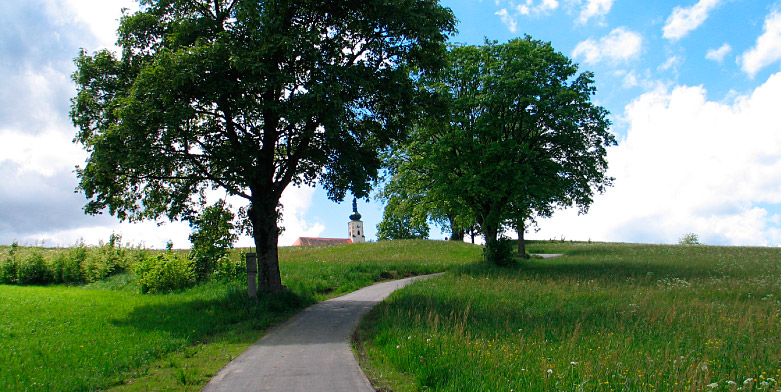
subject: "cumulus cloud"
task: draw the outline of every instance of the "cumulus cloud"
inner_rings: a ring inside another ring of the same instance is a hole
[[[280,202],[284,206],[283,211],[283,225],[285,230],[280,237],[279,244],[284,246],[291,245],[298,237],[318,237],[325,229],[324,225],[318,222],[312,223],[306,221],[306,213],[312,202],[312,197],[315,192],[315,187],[298,187],[290,186],[284,191]]]
[[[546,14],[559,8],[559,4],[558,0],[541,0],[537,1],[533,0],[526,0],[518,4],[517,4],[510,0],[508,7],[504,7],[495,13],[495,15],[499,16],[502,22],[512,33],[516,33],[518,27],[517,18],[521,16],[536,16]],[[498,7],[504,2],[501,0],[496,0],[495,3]]]
[[[754,46],[739,57],[738,62],[741,66],[743,71],[753,78],[759,70],[781,59],[781,12],[777,11],[773,11],[767,17],[764,24],[763,34],[757,40]]]
[[[722,46],[717,49],[712,49],[708,50],[705,57],[707,59],[721,63],[725,57],[732,49],[732,47],[728,43],[724,43]]]
[[[615,187],[597,197],[588,215],[579,217],[573,210],[562,211],[551,219],[541,221],[541,237],[550,238],[562,235],[571,239],[673,243],[684,233],[695,231],[706,243],[736,245],[781,245],[781,217],[767,206],[781,204],[781,125],[777,120],[778,103],[781,99],[781,73],[777,73],[748,95],[738,96],[730,103],[709,101],[704,87],[677,86],[671,89],[659,89],[642,95],[627,106],[625,115],[629,125],[627,136],[608,152],[609,174],[616,178]]]
[[[75,68],[72,60],[81,48],[92,51],[105,47],[112,49],[121,8],[137,9],[137,2],[130,0],[32,0],[0,2],[0,73],[3,77],[3,87],[0,91],[0,192],[0,245],[16,240],[23,244],[71,245],[82,239],[88,244],[96,244],[113,233],[121,234],[124,242],[162,248],[169,239],[180,249],[189,246],[189,224],[180,222],[159,225],[155,222],[121,223],[109,215],[87,216],[81,210],[86,201],[83,194],[73,193],[78,183],[73,170],[76,165],[83,164],[87,156],[80,146],[72,143],[75,131],[68,116],[70,98],[75,95],[75,88],[70,78]],[[311,203],[313,190],[306,188],[290,188],[283,193],[282,203],[285,207],[283,225],[287,229],[279,242],[283,245],[290,244],[299,236],[316,236],[323,230],[322,225],[308,222],[305,214]],[[251,246],[251,239],[241,238],[239,245]],[[237,209],[244,200],[231,200]]]
[[[681,39],[700,26],[708,17],[710,12],[721,3],[722,0],[700,0],[691,7],[682,7],[678,6],[674,8],[671,14],[667,19],[663,29],[663,37],[670,40],[675,41]]]
[[[572,55],[575,58],[581,58],[586,63],[593,64],[605,61],[613,62],[626,61],[636,58],[641,53],[643,44],[643,37],[638,33],[630,30],[625,27],[620,27],[611,31],[608,35],[603,37],[598,40],[588,39],[579,43],[575,48]]]
[[[611,10],[614,0],[586,0],[586,4],[582,8],[577,21],[579,24],[583,24],[587,23],[590,19],[595,18],[601,18],[605,16]]]

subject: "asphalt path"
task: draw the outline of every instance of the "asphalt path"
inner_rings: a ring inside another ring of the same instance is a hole
[[[310,306],[283,324],[273,329],[214,376],[202,391],[210,392],[221,391],[241,392],[248,391],[329,392],[371,392],[375,391],[357,363],[349,343],[350,337],[365,314],[394,291],[416,280],[439,275],[433,274],[375,284],[349,294]]]

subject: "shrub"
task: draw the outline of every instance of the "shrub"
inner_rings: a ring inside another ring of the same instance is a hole
[[[223,256],[217,261],[212,277],[219,280],[229,281],[240,280],[244,281],[247,277],[246,264],[246,255],[242,252],[240,259],[236,260],[231,259],[228,255]]]
[[[52,274],[42,255],[38,251],[30,253],[23,262],[19,263],[17,272],[18,276],[17,281],[18,284],[42,284],[52,282],[53,278]]]
[[[77,283],[85,281],[85,277],[82,271],[82,267],[85,263],[88,254],[86,246],[81,242],[74,247],[69,249],[62,268],[62,281],[69,283]]]
[[[226,205],[224,201],[220,200],[213,205],[205,208],[201,214],[192,219],[190,224],[193,230],[189,238],[193,246],[190,255],[194,262],[194,271],[198,280],[204,280],[214,272],[219,260],[227,256],[229,249],[237,238],[232,222],[234,215]]]
[[[16,284],[18,279],[18,264],[17,260],[18,242],[14,240],[10,248],[8,256],[4,259],[0,261],[0,283],[11,284]]]
[[[86,259],[82,261],[81,267],[84,279],[89,282],[94,282],[105,278],[116,273],[122,272],[129,266],[125,256],[125,249],[122,248],[120,243],[121,239],[120,235],[112,234],[109,239],[108,243],[101,242],[99,247],[88,253]]]
[[[515,263],[513,256],[513,248],[511,240],[501,235],[497,240],[489,240],[483,250],[485,260],[499,266],[509,266]]]
[[[15,257],[9,256],[4,259],[0,260],[0,283],[5,284],[16,284],[18,277],[18,265]]]
[[[193,261],[187,257],[178,255],[172,252],[167,252],[154,256],[150,256],[145,258],[135,266],[135,272],[139,279],[138,283],[142,293],[162,293],[191,287],[196,283],[193,265]]]

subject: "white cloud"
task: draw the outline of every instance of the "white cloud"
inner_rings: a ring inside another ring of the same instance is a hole
[[[732,48],[728,43],[724,43],[722,46],[717,49],[712,49],[708,50],[705,57],[710,60],[718,62],[722,62],[725,57],[732,49]]]
[[[111,233],[122,233],[124,242],[162,248],[171,239],[177,248],[188,247],[190,230],[188,223],[169,223],[159,226],[154,222],[120,223],[110,216],[85,216],[81,209],[86,201],[83,195],[73,193],[78,181],[73,173],[74,165],[82,164],[88,155],[80,146],[71,142],[76,131],[68,118],[68,99],[76,94],[70,76],[73,70],[72,60],[81,45],[91,50],[113,46],[121,7],[137,10],[137,2],[129,0],[43,0],[41,7],[17,1],[5,15],[3,26],[16,34],[0,44],[0,69],[5,77],[0,96],[0,185],[0,244],[16,240],[26,244],[71,245],[82,239],[89,245],[107,240]],[[282,225],[287,228],[280,240],[280,245],[289,245],[299,236],[318,236],[323,230],[323,225],[307,221],[306,212],[312,201],[313,189],[290,187],[284,193],[281,201],[285,207]],[[239,245],[250,246],[252,241],[246,237],[239,239]],[[246,201],[230,199],[236,208]]]
[[[125,8],[131,13],[139,10],[138,1],[130,0],[65,0],[63,5],[63,2],[54,1],[49,3],[50,12],[58,14],[60,18],[69,19],[70,21],[87,25],[98,41],[99,48],[107,48],[116,50],[115,44],[117,38],[116,31],[119,24],[119,20],[122,15],[122,9]]]
[[[40,134],[34,135],[14,130],[0,130],[0,140],[4,140],[0,147],[0,163],[11,163],[18,166],[18,175],[38,175],[44,177],[49,177],[73,170],[75,165],[84,161],[87,155],[80,147],[71,142],[72,135],[51,128]]]
[[[494,14],[500,16],[502,23],[504,23],[511,32],[513,33],[517,32],[517,23],[512,15],[511,16],[505,7],[501,9]]]
[[[678,67],[683,63],[683,59],[681,57],[677,56],[673,56],[669,58],[662,64],[657,68],[660,71],[672,70],[677,71]]]
[[[573,210],[562,211],[550,220],[542,220],[540,238],[558,237],[563,234],[566,238],[587,240],[630,241],[675,243],[683,233],[696,232],[706,243],[741,245],[781,245],[780,217],[767,209],[767,205],[781,204],[781,124],[777,120],[778,104],[781,100],[781,73],[777,73],[748,95],[740,96],[730,103],[708,101],[704,88],[680,86],[671,89],[659,89],[642,95],[625,108],[629,127],[627,136],[608,152],[609,174],[616,178],[615,187],[597,197],[588,215],[578,217]]]
[[[611,10],[614,0],[586,0],[585,6],[583,7],[577,20],[578,24],[583,24],[587,23],[590,19],[595,17],[600,18],[605,16]]]
[[[315,187],[301,187],[289,186],[283,193],[280,201],[283,206],[283,225],[285,230],[280,237],[279,242],[281,246],[291,245],[298,238],[303,236],[310,237],[318,237],[326,228],[320,223],[310,223],[306,221],[306,213],[312,202],[312,197],[315,191]]]
[[[663,28],[663,37],[667,39],[675,41],[684,37],[694,30],[698,28],[708,17],[709,12],[713,10],[723,0],[699,0],[696,4],[690,7],[686,8],[678,6],[674,8],[671,14],[668,18]]]
[[[509,1],[509,10],[505,6],[495,13],[512,33],[516,33],[518,27],[517,22],[517,18],[521,16],[537,16],[549,13],[559,8],[559,4],[558,0],[541,0],[537,2],[533,0],[526,0],[516,5],[513,1]],[[504,2],[500,0],[495,1],[496,6],[499,6]]]
[[[647,69],[642,72],[638,72],[635,70],[625,71],[627,70],[618,70],[613,73],[614,76],[621,79],[621,83],[622,87],[627,88],[640,87],[647,91],[657,89],[655,88],[660,88],[660,82],[652,79],[650,70]]]
[[[559,6],[559,2],[556,0],[542,0],[535,4],[534,0],[526,0],[524,3],[515,5],[511,2],[510,3],[512,7],[516,10],[518,14],[525,15],[529,15],[533,14],[535,15],[544,14],[556,10]]]
[[[773,11],[767,17],[765,21],[763,34],[757,40],[754,47],[741,55],[738,60],[744,72],[753,78],[759,70],[781,59],[781,12],[777,11]]]
[[[597,41],[593,39],[588,39],[579,43],[574,50],[572,56],[576,58],[582,58],[584,62],[591,64],[599,63],[605,60],[612,62],[627,61],[637,57],[641,52],[643,44],[643,37],[638,33],[630,30],[625,27],[620,27],[611,31],[608,35],[601,38]]]

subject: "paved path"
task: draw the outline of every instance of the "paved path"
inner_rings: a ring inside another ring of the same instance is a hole
[[[359,367],[349,344],[350,336],[357,327],[361,319],[370,309],[383,300],[392,292],[414,281],[436,275],[427,275],[376,284],[346,295],[311,306],[268,333],[251,347],[221,370],[202,390],[207,392],[220,391],[240,392],[249,391],[324,392],[344,392],[375,391]]]
[[[554,258],[557,257],[564,256],[564,254],[535,254],[533,255],[540,256],[544,259]]]

